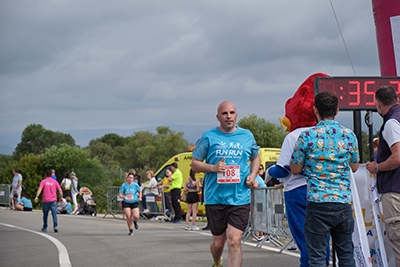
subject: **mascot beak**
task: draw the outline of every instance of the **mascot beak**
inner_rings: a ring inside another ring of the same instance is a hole
[[[284,118],[279,117],[279,120],[284,130],[285,131],[289,131],[291,126],[291,122],[290,121],[288,117],[287,119],[286,115]]]

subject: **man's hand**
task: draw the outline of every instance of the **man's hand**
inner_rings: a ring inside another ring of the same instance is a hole
[[[367,162],[366,165],[367,170],[372,174],[376,174],[375,169],[375,168],[377,164],[378,163],[374,161],[372,162]]]
[[[275,191],[276,190],[280,189],[284,187],[283,183],[279,184],[275,184],[274,186]]]
[[[246,179],[246,182],[247,186],[251,189],[256,187],[254,185],[255,181],[254,183],[255,179],[255,176],[253,175],[249,175]]]
[[[212,167],[214,173],[215,172],[225,172],[226,168],[226,164],[227,165],[224,161],[225,161],[225,156],[224,158]]]

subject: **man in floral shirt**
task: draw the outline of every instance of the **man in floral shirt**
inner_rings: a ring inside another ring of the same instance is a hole
[[[354,224],[351,205],[352,199],[350,184],[350,171],[355,172],[358,168],[359,157],[357,140],[355,134],[350,130],[333,121],[339,110],[337,106],[338,100],[335,95],[329,92],[321,92],[315,96],[314,112],[317,118],[318,124],[314,127],[301,133],[295,146],[291,160],[291,172],[296,175],[303,170],[308,183],[306,217],[304,228],[307,250],[309,256],[310,266],[325,266],[326,250],[329,232],[331,233],[333,246],[337,253],[340,266],[355,266],[353,254],[353,245],[351,235],[354,229]]]

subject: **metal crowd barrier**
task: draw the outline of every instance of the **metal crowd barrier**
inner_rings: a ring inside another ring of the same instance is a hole
[[[165,203],[164,193],[161,189],[161,194],[159,194],[156,199],[154,196],[147,196],[146,199],[147,208],[149,209],[149,212],[143,213],[143,204],[141,200],[139,203],[140,216],[147,221],[148,219],[146,215],[162,215],[163,217],[161,220],[162,223],[165,219],[171,220],[171,218],[167,216],[166,212]],[[119,214],[125,212],[119,208],[119,204],[120,200],[118,195],[120,187],[116,186],[109,186],[107,190],[107,195],[106,193],[107,201],[107,212],[103,218],[110,214],[116,219],[115,213]],[[152,202],[157,202],[158,197],[161,197],[161,207],[156,210],[153,210]]]
[[[260,247],[267,241],[269,241],[276,246],[282,246],[280,253],[289,245],[292,239],[285,214],[284,205],[284,198],[283,189],[276,190],[272,187],[268,187],[264,188],[256,188],[251,191],[251,208],[249,222],[248,226],[244,233],[243,232],[242,240],[246,240],[251,235],[255,237],[255,232],[262,232],[265,234],[263,239],[258,242],[257,246]],[[283,237],[291,239],[283,245],[276,237]]]
[[[10,201],[10,185],[8,184],[0,184],[0,205],[6,205],[7,207],[7,209],[12,207]]]

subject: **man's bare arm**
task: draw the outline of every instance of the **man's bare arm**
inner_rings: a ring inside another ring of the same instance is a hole
[[[216,164],[214,165],[206,163],[195,158],[193,158],[191,166],[192,169],[197,172],[225,172],[226,168],[225,158],[224,158]]]
[[[258,154],[256,157],[250,160],[251,162],[251,167],[249,176],[246,178],[246,182],[249,187],[252,188],[260,166],[260,158]]]
[[[387,160],[380,163],[378,167],[379,171],[388,171],[396,169],[400,166],[400,142],[397,142],[390,147],[391,153],[392,153]],[[368,162],[366,166],[368,170],[370,173],[375,174],[375,168],[378,163],[374,161],[375,162]]]
[[[296,175],[300,173],[303,169],[304,168],[304,164],[300,165],[295,164],[292,162],[290,162],[290,166],[292,174]]]

